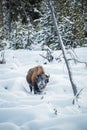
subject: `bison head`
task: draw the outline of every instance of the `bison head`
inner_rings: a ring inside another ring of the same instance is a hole
[[[42,91],[46,86],[49,81],[49,77],[51,77],[45,74],[39,74],[41,75],[37,75],[36,80],[37,85],[40,91]]]

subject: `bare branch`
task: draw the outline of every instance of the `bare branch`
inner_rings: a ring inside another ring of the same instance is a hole
[[[52,55],[52,53],[50,49],[46,49],[47,53],[46,51],[46,56],[44,56],[40,54],[40,56],[41,56],[46,59],[50,62],[52,62],[54,58]]]
[[[5,56],[5,52],[3,50],[1,53],[1,58],[3,59],[0,60],[0,64],[5,64],[6,63]]]
[[[67,59],[70,60],[74,60],[75,63],[79,62],[77,63],[84,63],[87,67],[87,62],[85,61],[83,61],[79,60],[79,59],[75,53],[76,52],[70,51],[67,52],[69,55],[70,53],[71,59]]]

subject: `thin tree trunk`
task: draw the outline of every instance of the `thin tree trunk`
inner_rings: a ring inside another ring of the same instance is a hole
[[[51,12],[54,26],[55,26],[56,31],[60,44],[61,48],[64,58],[68,72],[69,77],[72,87],[74,96],[78,95],[77,94],[77,88],[73,81],[72,76],[72,75],[68,61],[66,57],[66,52],[65,47],[63,43],[62,36],[61,38],[60,32],[58,26],[57,20],[55,14],[54,13],[54,9],[52,3],[52,1],[50,0],[48,0],[49,5]]]
[[[2,0],[0,0],[0,29],[2,26]]]
[[[11,28],[11,0],[9,0],[9,34],[10,36]]]
[[[29,34],[30,36],[29,31],[29,19],[24,7],[24,6],[21,0],[20,1],[20,3],[22,7],[25,14],[25,16],[28,22],[27,25],[28,25],[27,29],[28,27],[28,34],[27,45],[28,45],[32,44],[30,43]]]

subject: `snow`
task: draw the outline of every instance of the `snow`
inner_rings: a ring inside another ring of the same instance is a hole
[[[80,91],[83,87],[83,90],[80,95],[78,101],[75,105],[72,104],[73,98],[74,98],[72,89],[67,72],[66,66],[65,65],[64,60],[61,56],[61,61],[54,60],[53,62],[49,63],[44,59],[39,55],[41,54],[45,54],[45,52],[43,51],[39,51],[19,50],[5,50],[5,54],[6,64],[0,64],[0,130],[87,130],[87,68],[85,64],[83,63],[78,63],[76,64],[72,61],[70,61],[70,65],[72,69],[74,82],[77,86],[78,91]],[[28,85],[25,78],[28,70],[32,67],[36,66],[37,65],[42,65],[44,68],[47,74],[50,74],[50,81],[47,85],[42,94],[38,95],[34,95],[34,94],[30,92]],[[87,48],[82,47],[84,48],[79,48],[75,49],[75,51],[78,57],[81,61],[87,61]],[[56,51],[52,53],[55,57],[60,56],[61,52],[62,51]],[[44,62],[47,62],[47,64],[44,64]]]

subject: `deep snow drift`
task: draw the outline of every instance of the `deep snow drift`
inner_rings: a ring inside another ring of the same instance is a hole
[[[54,61],[50,63],[44,64],[45,60],[39,55],[41,54],[45,55],[45,51],[39,51],[19,50],[6,50],[5,52],[6,64],[0,64],[0,130],[87,130],[87,68],[85,64],[81,63],[76,63],[76,64],[72,61],[70,61],[70,65],[72,69],[73,73],[73,78],[79,92],[83,87],[83,90],[80,95],[78,101],[79,102],[74,105],[72,105],[73,95],[72,87],[71,86],[67,72],[66,66],[64,62],[64,60],[61,56],[61,61],[56,61],[54,58]],[[38,95],[31,94],[27,83],[25,78],[27,72],[29,68],[36,66],[37,65],[43,65],[44,69],[45,69],[46,73],[50,74],[50,81],[45,89],[42,94]],[[75,51],[78,57],[81,61],[87,61],[87,48],[77,48],[79,49],[75,49]],[[61,54],[61,51],[52,52],[54,56],[57,57]],[[80,104],[80,109],[79,107]]]

